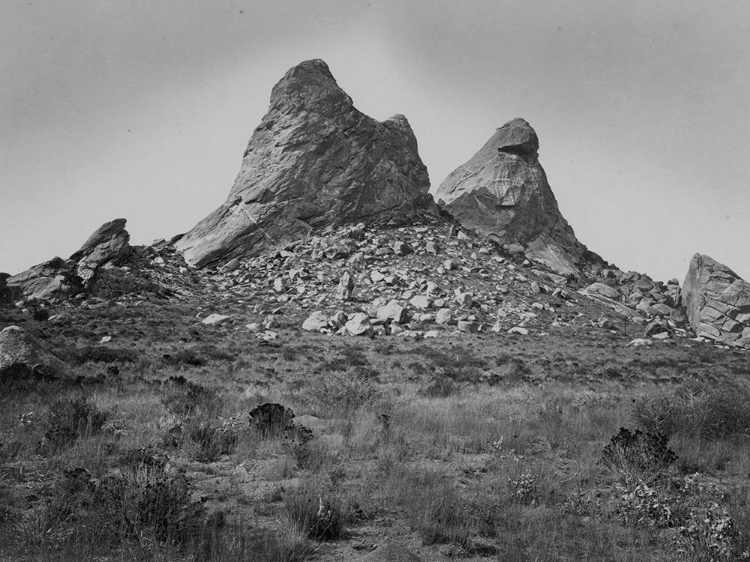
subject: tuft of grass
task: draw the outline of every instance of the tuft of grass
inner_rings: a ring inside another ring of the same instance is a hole
[[[311,482],[303,482],[302,486],[284,495],[284,509],[286,516],[299,532],[310,539],[318,541],[334,541],[343,538],[345,534],[345,523],[339,498],[333,496],[322,487]]]

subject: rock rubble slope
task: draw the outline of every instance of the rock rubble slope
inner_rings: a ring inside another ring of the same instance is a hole
[[[501,243],[510,245],[519,244],[525,248],[527,256],[545,264],[564,275],[579,275],[579,262],[587,252],[586,247],[578,241],[572,229],[562,215],[538,158],[539,140],[533,128],[523,119],[514,119],[498,129],[481,149],[467,162],[452,172],[433,193],[436,201],[466,228],[472,229]]]
[[[225,203],[198,224],[175,244],[188,263],[200,267],[225,263],[234,258],[258,254],[264,247],[279,246],[300,239],[325,226],[349,223],[400,222],[413,218],[420,212],[437,212],[429,193],[429,180],[427,171],[418,154],[416,139],[406,118],[400,114],[380,123],[358,111],[349,96],[339,87],[325,62],[312,59],[292,68],[273,89],[269,110],[253,133],[243,157],[241,169]]]

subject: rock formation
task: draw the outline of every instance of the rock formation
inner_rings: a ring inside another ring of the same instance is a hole
[[[310,60],[293,67],[273,89],[269,110],[253,134],[244,155],[240,171],[225,203],[198,224],[175,244],[188,263],[200,267],[219,264],[235,258],[259,253],[264,247],[284,244],[304,237],[312,231],[326,226],[347,223],[399,222],[413,217],[423,210],[437,211],[428,193],[429,181],[427,171],[418,154],[416,139],[405,117],[397,115],[383,122],[379,122],[359,112],[348,95],[338,86],[327,65],[322,60]]]
[[[5,282],[14,299],[47,300],[58,297],[65,298],[89,287],[99,267],[120,258],[129,252],[129,234],[125,229],[126,219],[116,219],[99,227],[89,238],[80,249],[67,260],[56,257],[16,275],[7,278]]]
[[[129,251],[129,233],[125,229],[126,219],[120,218],[104,224],[95,231],[78,251],[73,254],[69,259],[76,262],[76,274],[83,280],[84,284],[88,284],[94,276],[98,267],[123,256]]]
[[[698,336],[706,337],[724,343],[733,343],[750,347],[750,284],[742,279],[728,267],[705,255],[695,254],[692,258],[682,290],[682,302],[685,307],[690,324]]]
[[[67,365],[51,353],[43,348],[41,344],[27,332],[18,326],[8,326],[0,332],[0,380],[9,377],[37,376],[52,377],[68,376],[69,372]]]
[[[526,247],[527,256],[545,264],[563,275],[578,275],[578,263],[587,250],[576,238],[572,229],[561,214],[538,157],[539,142],[536,133],[524,119],[514,119],[497,130],[485,145],[467,162],[452,172],[435,191],[434,196],[439,205],[453,215],[464,227],[472,229],[501,243],[510,245],[519,243]]]

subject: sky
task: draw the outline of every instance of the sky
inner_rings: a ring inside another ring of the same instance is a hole
[[[648,273],[656,280],[684,279],[693,253],[708,254],[750,281],[750,7],[749,1],[437,0],[12,0],[4,3],[0,30],[0,270],[13,274],[56,256],[69,257],[104,221],[126,217],[132,244],[146,244],[184,232],[226,200],[248,140],[268,108],[271,89],[289,68],[304,60],[322,58],[359,110],[381,121],[399,112],[409,118],[434,187],[481,148],[497,127],[518,116],[528,120],[540,138],[539,156],[562,212],[582,243],[621,269]]]

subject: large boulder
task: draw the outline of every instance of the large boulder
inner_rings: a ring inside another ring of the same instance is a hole
[[[30,334],[18,326],[9,326],[0,331],[0,381],[10,377],[41,376],[50,378],[67,377],[70,373],[67,365],[47,350]]]
[[[433,193],[436,201],[466,228],[472,229],[502,244],[520,244],[526,248],[526,255],[564,275],[578,275],[581,258],[587,253],[586,247],[577,240],[573,230],[561,214],[538,157],[539,141],[533,128],[524,119],[514,119],[498,129],[484,146],[467,162],[452,172]]]
[[[405,117],[400,114],[380,123],[358,111],[349,96],[338,86],[327,65],[321,60],[309,60],[291,69],[273,89],[269,110],[253,133],[243,157],[241,169],[225,203],[199,223],[175,244],[188,263],[199,267],[216,265],[234,258],[260,253],[267,246],[280,246],[307,236],[314,229],[347,223],[406,222],[424,211],[435,213],[437,209],[429,194],[429,180],[427,171],[418,154],[416,139]]]
[[[695,254],[692,259],[682,288],[681,299],[686,311],[689,323],[697,335],[727,343],[733,342],[750,348],[750,284],[742,279],[728,267],[705,255]]]

